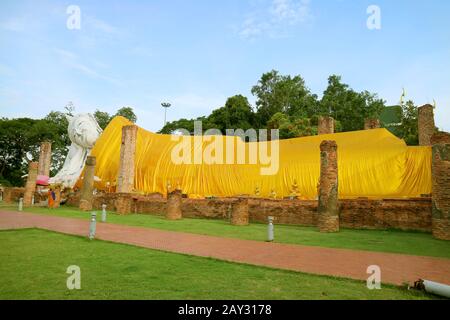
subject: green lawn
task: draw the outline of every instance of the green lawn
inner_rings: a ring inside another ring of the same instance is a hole
[[[316,228],[288,225],[275,225],[275,242],[335,248],[342,248],[416,255],[450,258],[450,241],[435,240],[430,234],[418,232],[407,232],[395,230],[380,231],[376,230],[365,230],[343,229],[338,233],[329,234],[319,233]],[[185,232],[208,235],[253,240],[265,241],[267,229],[266,224],[253,223],[249,226],[241,227],[232,226],[227,221],[202,219],[184,219],[180,221],[169,221],[160,216],[144,215],[132,215],[122,216],[109,212],[107,221],[111,223],[155,228],[164,230]],[[64,207],[54,210],[36,207],[26,209],[26,211],[37,213],[54,215],[77,218],[88,219],[91,214],[79,211],[76,207]],[[0,208],[15,209],[15,207],[1,205]]]
[[[381,290],[367,290],[365,282],[305,274],[226,262],[210,259],[163,252],[148,249],[96,240],[90,241],[85,238],[65,235],[42,230],[28,229],[17,231],[0,231],[0,299],[430,299],[435,298],[423,293],[393,286],[383,285]],[[66,286],[67,277],[66,270],[70,265],[78,265],[81,270],[81,290],[68,290]]]

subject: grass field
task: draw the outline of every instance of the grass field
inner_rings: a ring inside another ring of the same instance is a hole
[[[163,252],[148,249],[96,240],[90,241],[85,238],[71,236],[35,229],[16,231],[0,231],[0,299],[429,299],[436,298],[423,293],[393,286],[383,285],[381,290],[368,290],[365,282],[305,274],[226,262],[210,259]],[[81,290],[68,290],[66,286],[67,276],[66,269],[72,265],[78,265],[81,270]]]
[[[317,228],[287,225],[275,225],[275,242],[335,248],[341,248],[406,254],[450,258],[450,242],[435,239],[429,234],[417,232],[407,232],[395,230],[382,231],[376,230],[365,230],[343,229],[338,233],[328,234],[318,233]],[[249,226],[241,227],[232,226],[227,221],[219,220],[195,219],[184,219],[180,221],[167,221],[164,217],[147,215],[134,215],[122,216],[109,212],[107,221],[111,223],[154,228],[165,230],[243,239],[265,241],[267,226],[263,224],[253,223]],[[89,213],[81,212],[77,208],[65,207],[54,210],[38,207],[25,209],[29,212],[85,219],[89,218]],[[9,209],[15,209],[15,207],[1,206],[0,208]]]

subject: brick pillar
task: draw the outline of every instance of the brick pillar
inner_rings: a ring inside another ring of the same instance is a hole
[[[182,212],[181,208],[182,198],[182,194],[181,190],[175,190],[175,191],[168,193],[167,200],[167,207],[166,218],[169,220],[178,220],[182,219]]]
[[[231,224],[237,226],[244,226],[249,224],[248,200],[247,198],[239,198],[238,200],[234,202],[232,207]]]
[[[5,187],[3,193],[3,201],[6,203],[12,203],[14,201],[13,198],[13,192],[12,188],[8,187]]]
[[[42,142],[40,147],[39,164],[38,175],[50,176],[51,154],[51,142]]]
[[[27,179],[25,187],[25,191],[24,195],[23,204],[25,206],[31,206],[32,204],[32,200],[34,193],[36,189],[36,183],[39,163],[37,162],[30,162],[29,165],[29,170]]]
[[[437,133],[432,136],[431,141],[433,145],[432,150],[432,231],[434,238],[445,240],[450,240],[450,133]]]
[[[118,214],[123,215],[132,214],[134,210],[133,209],[133,199],[132,195],[127,193],[122,193],[124,194],[118,194],[116,199],[115,202],[116,211]]]
[[[61,188],[59,187],[55,187],[54,191],[55,193],[55,198],[53,208],[58,208],[60,207],[61,199]]]
[[[124,126],[122,129],[122,142],[120,152],[120,164],[119,171],[117,193],[129,193],[133,192],[134,186],[135,164],[135,154],[137,135],[138,127],[134,125],[129,126]]]
[[[95,172],[96,158],[92,156],[88,156],[86,160],[84,171],[83,185],[81,190],[81,194],[79,208],[84,211],[88,211],[92,210],[93,191],[94,183],[94,176]]]
[[[319,191],[318,216],[318,225],[320,232],[339,232],[339,220],[338,197],[338,172],[337,149],[337,145],[335,141],[323,141],[320,146],[321,156]]]
[[[431,146],[431,138],[435,132],[435,128],[434,115],[433,106],[428,104],[418,108],[418,123],[419,145],[422,146]]]
[[[319,135],[328,134],[333,134],[334,132],[334,120],[332,117],[326,116],[320,116],[318,119],[318,133]]]
[[[365,120],[364,129],[364,130],[377,129],[381,127],[380,120],[375,118],[370,118]]]

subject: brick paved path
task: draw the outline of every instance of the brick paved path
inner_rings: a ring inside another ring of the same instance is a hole
[[[401,285],[406,282],[411,284],[420,278],[450,284],[450,259],[406,255],[342,249],[336,249],[264,242],[234,239],[158,230],[149,228],[127,226],[104,223],[97,223],[97,229],[96,238],[114,242],[130,244],[142,247],[203,257],[210,257],[222,260],[303,272],[314,274],[327,275],[366,280],[368,276],[366,272],[368,265],[377,265],[381,267],[382,275],[382,282]],[[14,212],[0,211],[0,229],[39,228],[59,232],[66,234],[87,236],[89,223],[88,218],[87,220]]]

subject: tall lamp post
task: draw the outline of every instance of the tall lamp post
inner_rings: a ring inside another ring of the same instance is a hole
[[[164,127],[166,124],[166,118],[167,110],[171,105],[170,103],[164,102],[162,103],[161,104],[161,105],[164,109],[165,110],[164,117]]]

